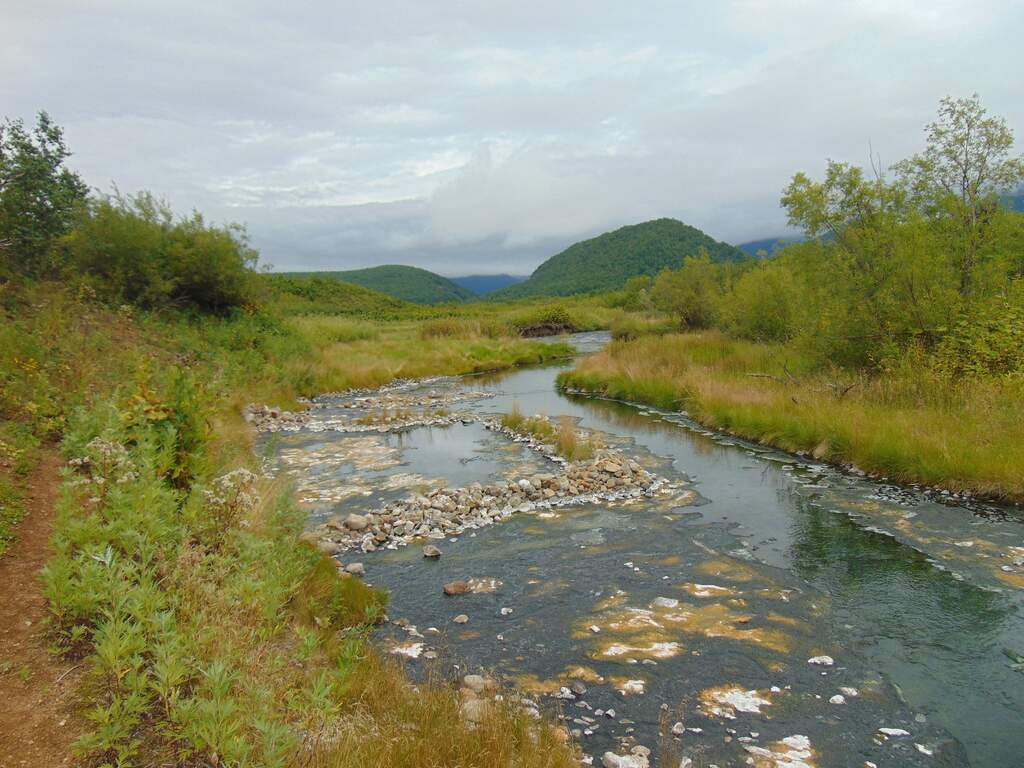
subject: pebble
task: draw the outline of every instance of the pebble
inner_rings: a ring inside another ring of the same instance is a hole
[[[423,548],[422,552],[424,557],[427,558],[435,559],[440,557],[442,553],[440,549],[434,545],[430,544],[426,544]]]
[[[453,618],[453,622],[457,624],[464,624],[468,623],[469,619],[468,615],[464,614],[459,614]]]
[[[365,569],[364,565],[360,562],[354,562],[346,565],[344,569],[347,573],[354,575],[362,575],[365,573]]]

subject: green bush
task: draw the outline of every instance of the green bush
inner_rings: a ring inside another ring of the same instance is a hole
[[[59,242],[65,263],[82,274],[101,297],[108,301],[134,304],[147,308],[179,307],[219,313],[254,302],[255,296],[253,268],[257,261],[257,253],[249,246],[245,230],[239,225],[218,226],[207,223],[199,213],[176,220],[167,205],[146,192],[131,196],[117,194],[96,199],[84,207],[75,227]]]
[[[1004,301],[981,309],[960,320],[938,346],[935,356],[935,368],[948,376],[1000,376],[1024,378],[1024,309]]]
[[[746,273],[739,278],[733,287],[727,303],[722,305],[722,325],[733,335],[747,339],[776,342],[789,340],[798,332],[801,286],[795,273],[784,266],[780,268],[777,263],[768,263]]]
[[[71,154],[64,142],[62,129],[52,122],[46,112],[39,112],[35,129],[29,133],[21,120],[8,120],[0,126],[0,274],[42,276],[55,266],[51,258],[51,247],[55,239],[64,234],[71,225],[76,209],[86,198],[87,188],[84,182],[63,164]]]
[[[556,305],[536,309],[512,319],[512,325],[521,336],[535,336],[556,335],[560,333],[574,332],[577,328],[570,314],[564,307]]]

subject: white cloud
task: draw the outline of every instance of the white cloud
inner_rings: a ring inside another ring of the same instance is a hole
[[[915,150],[940,96],[978,91],[992,110],[1024,130],[1024,110],[1013,75],[1024,7],[1012,0],[770,0],[731,0],[717,3],[652,0],[626,8],[609,0],[433,4],[410,0],[326,3],[295,10],[271,2],[180,3],[19,1],[6,3],[0,34],[0,101],[9,114],[26,117],[43,107],[66,126],[76,165],[93,185],[153,189],[183,211],[195,206],[221,218],[244,219],[269,260],[282,267],[343,267],[397,260],[448,271],[527,271],[571,240],[628,222],[670,214],[732,241],[774,234],[784,226],[777,195],[795,170],[820,171],[826,156],[863,162],[870,143],[889,162]]]

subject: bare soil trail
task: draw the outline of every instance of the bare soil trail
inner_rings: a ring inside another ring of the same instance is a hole
[[[84,669],[50,654],[45,629],[46,605],[39,574],[52,552],[51,542],[60,477],[61,460],[55,450],[47,453],[36,469],[27,479],[28,512],[17,529],[17,539],[0,559],[0,768],[71,765],[75,763],[72,746],[83,730],[78,691]]]

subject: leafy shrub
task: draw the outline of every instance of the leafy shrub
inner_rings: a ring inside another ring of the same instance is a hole
[[[733,335],[747,339],[776,342],[789,340],[798,332],[797,313],[800,306],[800,286],[793,272],[784,267],[780,269],[776,263],[769,263],[743,274],[732,288],[728,302],[722,302],[722,324]]]
[[[705,251],[698,256],[686,258],[679,270],[667,270],[657,275],[651,289],[651,298],[656,308],[678,318],[681,325],[687,328],[697,329],[711,327],[718,318],[718,307],[721,300],[721,267],[713,262]]]
[[[61,128],[54,124],[46,112],[39,112],[35,129],[30,134],[21,120],[7,120],[0,128],[0,273],[43,275],[53,266],[50,250],[54,240],[65,233],[71,225],[76,209],[86,198],[87,188],[84,182],[63,163],[71,155],[64,142]]]
[[[111,302],[136,304],[145,308],[190,307],[205,311],[220,312],[251,303],[254,297],[253,269],[258,255],[249,245],[245,231],[240,225],[215,226],[207,223],[199,213],[176,220],[167,204],[148,193],[126,196],[119,193],[93,200],[84,208],[73,230],[62,239],[61,248],[68,264],[90,279],[94,288],[101,297]]]
[[[557,305],[540,308],[512,319],[512,325],[521,336],[531,337],[573,332],[577,329],[568,310],[561,306]]]
[[[949,376],[969,376],[973,377],[994,376],[1024,377],[1024,310],[1004,302],[962,319],[956,324],[951,333],[940,342],[935,355],[935,368]]]

